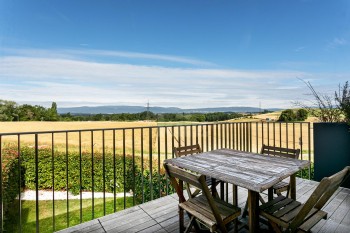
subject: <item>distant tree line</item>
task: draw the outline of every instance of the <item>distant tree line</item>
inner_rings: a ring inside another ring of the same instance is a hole
[[[222,121],[242,117],[242,114],[236,113],[226,113],[222,112],[210,113],[168,113],[156,114],[150,111],[146,111],[139,113],[102,114],[73,114],[69,113],[63,114],[58,114],[57,109],[57,105],[54,101],[49,109],[38,105],[33,106],[28,104],[20,105],[13,101],[0,100],[0,121],[128,121],[147,120],[167,122],[172,121],[188,121],[203,122]]]
[[[61,118],[57,112],[57,105],[54,101],[49,109],[38,105],[33,106],[28,104],[20,105],[13,101],[4,100],[0,100],[0,121],[57,121]]]
[[[156,114],[149,111],[145,111],[140,113],[131,113],[109,114],[72,114],[68,113],[59,115],[62,121],[129,121],[146,120],[166,122],[177,121],[185,121],[204,122],[221,121],[233,119],[237,118],[242,117],[242,114],[236,113],[225,113],[221,112],[211,113],[164,113]]]

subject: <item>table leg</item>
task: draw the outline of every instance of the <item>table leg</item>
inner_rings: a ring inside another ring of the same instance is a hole
[[[296,200],[296,174],[294,174],[290,176],[290,195],[291,199]]]
[[[251,190],[248,190],[248,199],[249,217],[249,232],[253,233],[258,232],[259,232],[259,193]]]
[[[213,196],[216,197],[217,197],[218,193],[217,194],[216,184],[215,186],[216,182],[216,179],[215,178],[211,178],[212,185],[211,186],[211,191]]]
[[[220,196],[221,200],[224,200],[224,188],[225,190],[224,185],[225,183],[220,181]]]
[[[238,188],[237,186],[233,184],[232,192],[233,194],[233,204],[234,206],[238,206]],[[237,233],[238,231],[238,219],[236,218],[234,222],[235,226],[234,227],[234,233]]]
[[[268,201],[272,201],[273,199],[273,188],[272,187],[268,189]]]

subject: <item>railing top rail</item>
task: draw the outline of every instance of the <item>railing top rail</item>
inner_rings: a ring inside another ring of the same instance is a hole
[[[163,128],[172,127],[193,126],[201,126],[212,125],[227,124],[231,124],[260,123],[262,124],[267,123],[282,123],[280,122],[262,122],[247,121],[243,122],[221,122],[207,123],[185,124],[175,124],[152,126],[127,127],[102,128],[81,129],[63,130],[40,131],[34,131],[14,132],[0,133],[0,136],[6,136],[23,135],[42,134],[63,133],[67,133],[97,131],[111,131],[115,130],[116,131],[120,130],[145,129],[152,129]],[[281,122],[284,123],[295,123],[310,124],[310,122]]]

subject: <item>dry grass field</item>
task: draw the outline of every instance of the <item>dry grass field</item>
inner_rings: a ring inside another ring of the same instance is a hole
[[[93,152],[114,151],[119,154],[127,154],[139,156],[143,153],[146,157],[152,155],[153,158],[163,158],[172,156],[172,148],[181,145],[187,145],[198,143],[201,145],[204,151],[218,148],[227,147],[238,149],[250,149],[254,152],[259,152],[262,144],[266,144],[294,148],[301,148],[303,152],[302,159],[308,159],[309,155],[312,157],[313,150],[312,145],[312,124],[263,122],[259,119],[265,119],[269,117],[264,114],[257,119],[241,119],[231,124],[221,124],[212,126],[211,124],[190,124],[190,122],[165,123],[147,122],[0,122],[0,133],[7,133],[28,132],[19,137],[17,135],[7,136],[2,136],[1,143],[17,143],[19,140],[21,145],[31,146],[35,146],[35,134],[30,134],[29,132],[43,132],[38,134],[38,146],[51,148],[54,143],[55,150],[66,151],[77,151],[80,149],[87,152],[94,150]],[[69,132],[42,133],[48,131],[73,131]],[[273,119],[270,113],[269,118]],[[97,129],[92,131],[88,129]]]
[[[17,143],[19,140],[22,145],[31,146],[35,146],[35,134],[30,132],[38,132],[38,143],[39,147],[50,147],[53,143],[56,150],[66,150],[66,145],[68,146],[68,150],[78,150],[80,146],[83,151],[90,150],[93,146],[95,150],[101,150],[104,143],[106,149],[113,148],[113,134],[115,138],[114,142],[117,149],[123,146],[123,130],[117,130],[124,128],[150,127],[158,125],[154,122],[112,122],[102,121],[100,122],[0,122],[0,133],[22,133],[19,139],[17,135],[15,135],[2,137],[2,142],[7,143]],[[132,137],[132,130],[125,130],[125,139]],[[145,130],[144,138],[148,137],[148,130]],[[140,137],[142,135],[135,135],[135,139]],[[135,143],[139,142],[141,140],[135,140]],[[54,134],[50,132],[55,131]],[[64,131],[69,131],[68,133]]]

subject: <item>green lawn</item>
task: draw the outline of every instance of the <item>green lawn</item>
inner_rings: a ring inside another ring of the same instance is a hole
[[[82,220],[80,223],[80,200],[69,200],[69,226],[73,226],[87,221],[92,220],[92,203],[91,199],[84,199],[82,202]],[[52,232],[54,231],[53,224],[53,205],[52,201],[39,201],[39,227],[40,233]],[[36,232],[36,201],[22,201],[22,218],[21,222],[22,226],[22,232]],[[67,202],[64,200],[55,200],[55,231],[67,228]],[[19,232],[19,212],[18,214],[19,205],[18,200],[11,209],[5,226],[7,232]],[[96,218],[104,215],[104,210],[103,199],[94,199],[94,217]],[[114,198],[106,198],[106,215],[114,212]],[[124,198],[118,198],[117,200],[116,207],[117,211],[124,209]],[[126,208],[131,207],[132,205],[132,198],[126,198]]]

